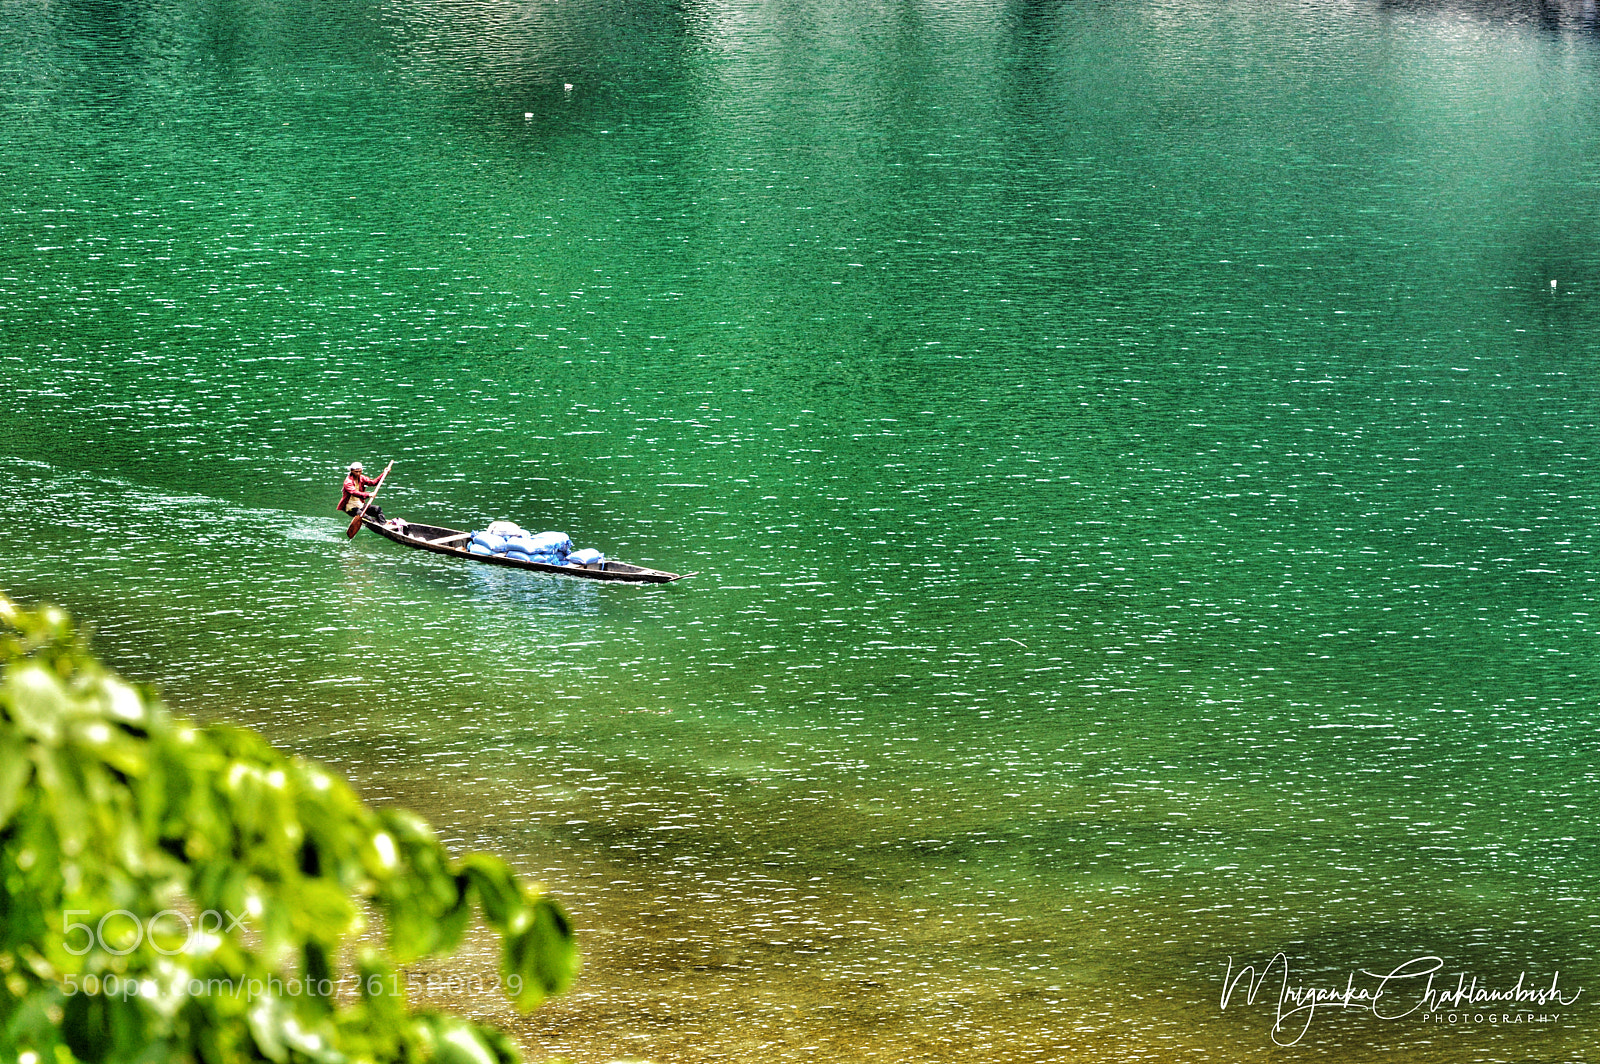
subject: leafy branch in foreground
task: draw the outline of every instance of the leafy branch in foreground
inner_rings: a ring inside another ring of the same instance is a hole
[[[517,1059],[505,1036],[446,1013],[408,1010],[398,966],[458,947],[475,907],[502,940],[501,980],[507,995],[524,1010],[569,984],[578,957],[567,918],[553,902],[517,880],[500,859],[480,853],[453,862],[424,822],[404,811],[368,809],[344,781],[313,763],[285,756],[247,729],[194,726],[170,717],[159,703],[96,663],[59,609],[24,610],[0,596],[0,1060],[38,1062],[274,1061],[429,1061],[491,1064]],[[386,932],[383,948],[357,944],[367,911],[376,914]]]

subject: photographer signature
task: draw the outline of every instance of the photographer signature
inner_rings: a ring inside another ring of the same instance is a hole
[[[1553,973],[1547,986],[1528,986],[1526,972],[1520,973],[1514,985],[1498,989],[1462,972],[1451,986],[1447,977],[1438,977],[1444,966],[1443,958],[1431,955],[1410,959],[1383,974],[1361,969],[1350,972],[1343,987],[1295,984],[1286,954],[1279,952],[1257,970],[1256,965],[1244,965],[1235,972],[1233,958],[1229,958],[1219,1005],[1226,1010],[1235,992],[1242,986],[1246,1004],[1252,1004],[1272,973],[1281,971],[1272,1036],[1273,1043],[1284,1046],[1296,1045],[1308,1032],[1318,1009],[1352,1009],[1371,1012],[1377,1019],[1394,1020],[1420,1013],[1427,1016],[1454,1009],[1515,1010],[1515,1016],[1506,1012],[1500,1022],[1520,1022],[1533,1006],[1567,1006],[1577,1001],[1581,987],[1566,997],[1559,986],[1560,972]],[[1558,1017],[1543,1015],[1529,1019],[1549,1023]]]

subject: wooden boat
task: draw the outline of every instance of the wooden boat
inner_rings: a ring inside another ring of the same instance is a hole
[[[362,523],[370,531],[399,544],[447,556],[495,565],[556,575],[598,580],[639,583],[666,583],[697,574],[676,574],[609,559],[590,566],[576,565],[558,565],[508,558],[504,556],[475,554],[465,549],[473,533],[437,526],[405,522],[393,519],[381,524],[367,516]]]

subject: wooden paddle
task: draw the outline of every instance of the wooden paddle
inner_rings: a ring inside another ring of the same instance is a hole
[[[350,524],[347,530],[347,538],[353,538],[359,529],[368,509],[371,505],[373,499],[381,488],[382,484],[393,464],[392,459],[380,475],[365,503],[363,505]]]

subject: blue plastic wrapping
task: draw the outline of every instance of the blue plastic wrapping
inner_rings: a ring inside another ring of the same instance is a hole
[[[530,537],[532,552],[551,554],[564,558],[572,551],[572,541],[566,533],[560,532],[542,532]]]
[[[472,534],[471,542],[482,546],[490,552],[497,552],[504,549],[505,541],[502,537],[486,531],[477,531]]]

